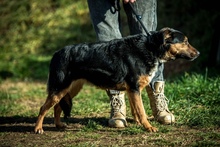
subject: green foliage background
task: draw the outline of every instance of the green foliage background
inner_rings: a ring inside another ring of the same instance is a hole
[[[83,42],[89,42],[97,40],[92,26],[86,0],[77,0],[73,1],[63,0],[21,0],[17,1],[1,0],[0,3],[0,51],[0,78],[3,79],[9,77],[24,79],[46,79],[47,77],[49,61],[54,51],[59,49],[66,45]],[[201,52],[201,56],[197,61],[198,68],[202,66],[204,62],[207,62],[210,49],[212,42],[212,37],[215,30],[215,24],[218,22],[220,13],[215,3],[211,3],[204,0],[195,0],[179,1],[172,0],[168,1],[158,1],[158,29],[167,26],[180,30],[189,36],[190,42]],[[123,32],[125,36],[129,34],[126,25],[126,19],[124,14],[122,13]]]
[[[79,93],[74,99],[73,104],[72,117],[70,126],[75,129],[64,131],[50,131],[49,128],[54,126],[47,123],[46,134],[42,136],[37,136],[28,132],[33,130],[32,126],[39,111],[40,106],[45,101],[46,93],[46,82],[48,71],[49,62],[54,52],[66,45],[84,42],[89,42],[96,41],[96,37],[90,18],[86,0],[4,0],[0,0],[0,100],[1,124],[0,143],[4,146],[34,146],[43,144],[43,146],[54,146],[55,141],[56,145],[65,146],[71,146],[71,144],[75,144],[79,146],[98,146],[113,145],[117,146],[132,145],[140,145],[145,146],[150,143],[153,146],[220,146],[220,136],[219,132],[220,124],[219,110],[220,100],[220,84],[219,67],[214,66],[214,71],[207,67],[211,59],[215,60],[215,52],[211,55],[212,46],[216,39],[220,39],[219,35],[220,17],[219,5],[213,0],[162,0],[158,1],[158,29],[167,26],[180,30],[186,34],[189,38],[190,43],[201,52],[201,56],[192,62],[195,63],[192,74],[187,71],[184,75],[167,79],[166,84],[165,92],[170,102],[168,107],[174,114],[176,119],[176,123],[169,126],[165,125],[161,125],[153,121],[152,124],[159,128],[160,133],[146,133],[142,127],[137,126],[131,121],[128,122],[131,126],[121,130],[107,127],[107,125],[110,109],[108,100],[104,91],[99,90],[94,87],[85,85],[84,92]],[[124,36],[129,35],[125,14],[122,13],[122,31]],[[147,114],[151,114],[147,93],[143,92],[143,99]],[[127,113],[128,118],[132,118],[131,113],[128,106]],[[53,109],[48,113],[47,117],[53,117]],[[53,123],[53,119],[49,119],[49,123]],[[97,103],[97,100],[104,103]]]

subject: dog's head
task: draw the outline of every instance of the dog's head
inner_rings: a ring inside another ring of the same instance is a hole
[[[199,56],[200,53],[194,47],[189,44],[188,39],[183,33],[177,30],[175,30],[171,28],[164,28],[159,31],[163,36],[163,45],[161,46],[163,50],[165,50],[164,54],[161,58],[161,62],[165,62],[170,60],[174,60],[179,58],[189,60],[191,61],[195,59]]]

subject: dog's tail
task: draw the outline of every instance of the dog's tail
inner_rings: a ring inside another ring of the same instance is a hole
[[[59,104],[64,113],[64,119],[66,120],[70,117],[72,106],[72,100],[69,94],[68,93],[60,100]]]

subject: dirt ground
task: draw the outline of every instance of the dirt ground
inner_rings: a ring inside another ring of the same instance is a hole
[[[129,132],[129,127],[128,129],[124,128],[120,129],[114,128],[109,128],[107,125],[107,118],[78,118],[73,119],[71,118],[70,122],[71,122],[65,130],[59,130],[54,127],[53,120],[52,118],[45,118],[44,127],[45,133],[41,135],[39,134],[35,134],[33,130],[36,118],[22,117],[1,117],[0,120],[0,147],[31,146],[41,146],[45,147],[52,146],[56,147],[65,146],[198,146],[202,145],[209,146],[220,146],[220,129],[211,130],[208,128],[201,129],[191,128],[184,126],[173,125],[169,126],[157,133],[151,133],[147,132],[133,133]],[[103,126],[100,128],[94,129],[90,131],[83,131],[84,124],[90,120],[93,120]],[[128,119],[129,125],[133,125],[133,121]],[[160,128],[159,124],[156,126]]]

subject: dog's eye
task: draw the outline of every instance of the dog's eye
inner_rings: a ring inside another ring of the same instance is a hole
[[[166,39],[165,42],[168,43],[172,43],[172,38],[170,37]]]
[[[173,43],[169,40],[167,40],[166,43]]]

